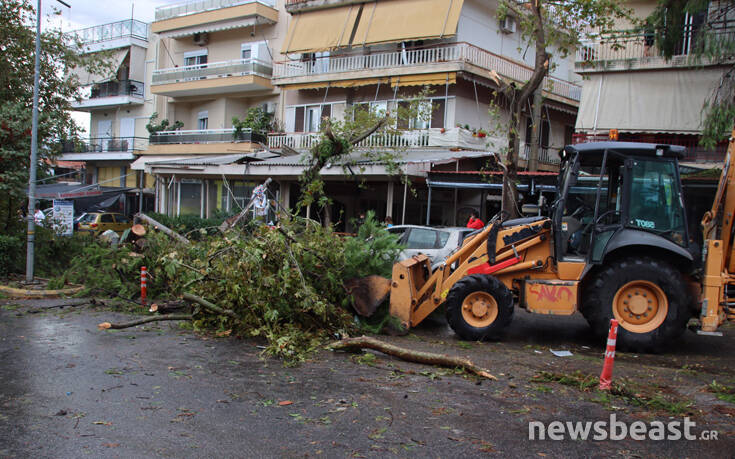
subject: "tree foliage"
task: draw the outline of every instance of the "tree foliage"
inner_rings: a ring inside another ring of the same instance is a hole
[[[0,4],[0,105],[0,223],[6,231],[19,224],[18,212],[24,200],[27,185],[30,153],[35,49],[35,10],[29,0],[3,0]],[[39,176],[42,176],[48,165],[47,160],[58,154],[57,141],[76,137],[79,129],[70,116],[71,102],[80,97],[80,86],[77,77],[67,77],[68,70],[80,66],[91,72],[100,73],[110,66],[105,56],[90,56],[79,53],[80,43],[56,29],[42,31],[41,42],[41,59],[39,97],[39,119],[38,140]]]
[[[506,176],[503,203],[503,209],[515,215],[517,206],[514,200],[520,144],[520,130],[523,110],[536,90],[541,86],[545,78],[555,65],[554,59],[564,59],[580,45],[582,40],[592,34],[606,33],[614,29],[618,20],[631,18],[631,10],[621,2],[614,0],[534,0],[530,2],[519,0],[498,0],[498,16],[501,20],[509,16],[513,17],[518,23],[522,40],[527,46],[534,49],[534,67],[530,78],[519,87],[515,82],[507,80],[499,76],[495,76],[496,83],[500,86],[500,91],[509,103],[510,118],[504,130],[507,135],[508,143],[506,154]]]
[[[253,133],[262,134],[266,134],[273,129],[273,116],[259,107],[252,107],[248,109],[245,117],[241,120],[237,117],[232,117],[232,125],[234,129],[233,137],[237,140],[239,139],[244,129],[250,129]]]
[[[685,38],[691,44],[690,57],[695,65],[722,66],[723,73],[719,83],[704,103],[702,109],[702,135],[701,142],[705,147],[712,148],[718,143],[728,138],[735,122],[735,30],[731,25],[735,15],[735,1],[710,2],[705,0],[660,0],[654,12],[646,19],[646,23],[655,31],[656,44],[666,59],[670,59],[676,54]],[[686,23],[687,17],[703,17],[703,23],[696,29]]]

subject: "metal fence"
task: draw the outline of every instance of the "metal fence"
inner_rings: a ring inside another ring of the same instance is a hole
[[[99,137],[95,138],[90,138],[75,140],[63,141],[58,144],[62,153],[82,153],[105,152],[129,152],[144,149],[147,143],[147,139],[139,137]]]
[[[131,37],[147,41],[148,37],[149,27],[148,23],[132,19],[114,22],[77,30],[68,33],[75,37],[85,44],[90,44],[127,37]]]
[[[185,144],[208,143],[219,143],[245,141],[265,143],[267,138],[262,134],[254,133],[249,129],[244,129],[237,134],[233,128],[227,129],[187,130],[161,131],[150,135],[149,140],[152,145],[171,144]]]
[[[144,83],[139,81],[131,80],[121,80],[119,81],[112,81],[96,84],[92,86],[89,99],[92,99],[108,97],[128,95],[143,98],[144,96]]]
[[[164,69],[154,70],[152,77],[152,85],[164,84],[213,78],[220,78],[255,74],[270,78],[273,70],[271,64],[268,62],[257,59],[242,59],[238,60],[234,60],[184,66]]]
[[[196,0],[194,1],[187,1],[156,8],[155,15],[155,20],[159,21],[175,17],[192,14],[250,3],[260,3],[267,6],[275,8],[275,0]]]

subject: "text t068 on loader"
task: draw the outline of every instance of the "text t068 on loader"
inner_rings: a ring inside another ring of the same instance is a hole
[[[566,146],[559,176],[559,191],[549,218],[540,216],[502,221],[496,216],[483,230],[467,240],[432,273],[429,259],[421,254],[393,265],[392,279],[379,289],[373,278],[370,295],[355,299],[370,308],[380,303],[390,291],[390,312],[409,328],[417,325],[443,303],[450,326],[462,339],[475,340],[495,337],[510,323],[516,305],[534,314],[570,315],[580,310],[598,336],[606,336],[611,318],[619,320],[618,346],[631,351],[659,351],[683,332],[692,316],[699,315],[701,333],[712,333],[727,319],[735,319],[731,305],[735,305],[733,239],[733,217],[735,210],[735,170],[729,166],[735,143],[731,140],[714,204],[702,222],[705,241],[704,251],[690,241],[677,162],[686,154],[683,147],[640,143],[602,142]]]

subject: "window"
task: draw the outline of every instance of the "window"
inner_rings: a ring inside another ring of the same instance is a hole
[[[305,130],[308,132],[315,132],[319,131],[320,123],[320,106],[307,106],[306,109],[306,123]]]
[[[188,57],[185,57],[185,66],[191,66],[206,67],[207,61],[207,57],[209,57],[206,54],[202,55]]]
[[[331,117],[332,113],[332,109],[331,104],[325,104],[323,105],[300,106],[294,107],[287,107],[286,112],[286,121],[287,131],[292,126],[293,132],[319,132],[324,117]],[[293,120],[293,124],[291,125],[291,120]]]
[[[680,245],[684,245],[685,232],[683,211],[680,196],[680,191],[674,163],[667,161],[636,160],[632,169],[631,197],[628,224],[635,228],[653,232],[669,239]]]
[[[113,217],[112,214],[102,214],[100,220],[101,223],[114,223]]]
[[[202,187],[200,181],[188,181],[186,182],[182,181],[179,186],[180,198],[180,202],[179,215],[201,215],[201,197]]]
[[[243,48],[241,50],[241,59],[246,60],[247,60],[251,59],[252,55],[252,51],[250,47],[247,47],[247,49],[244,45]]]
[[[406,241],[406,245],[408,249],[435,249],[442,248],[446,243],[450,234],[447,232],[421,228],[411,228]]]
[[[197,130],[207,130],[208,128],[208,111],[198,112],[197,124],[198,126]]]
[[[185,78],[186,80],[199,79],[205,79],[207,76],[196,76],[196,69],[205,68],[207,67],[208,50],[204,49],[200,50],[189,52],[184,53],[184,65],[189,67],[190,77]]]
[[[446,102],[446,98],[436,98],[420,103],[418,107],[412,106],[411,101],[398,101],[398,114],[397,129],[403,130],[412,129],[427,129],[430,127],[443,128],[445,123],[444,117]]]
[[[115,215],[115,219],[117,223],[129,223],[129,218],[123,215]]]

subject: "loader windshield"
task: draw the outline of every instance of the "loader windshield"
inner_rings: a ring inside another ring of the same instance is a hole
[[[658,234],[682,246],[686,245],[685,236],[685,224],[680,186],[674,161],[661,161],[636,159],[632,169],[631,198],[628,226]]]

